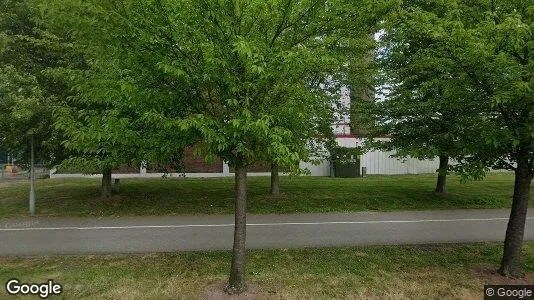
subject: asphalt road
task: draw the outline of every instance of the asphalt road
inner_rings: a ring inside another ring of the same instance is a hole
[[[374,212],[323,214],[248,215],[247,248],[293,248],[362,245],[407,244],[503,241],[505,233],[509,210],[455,210],[447,211],[393,212],[382,213]],[[165,252],[171,251],[231,249],[233,234],[233,216],[164,216],[159,217],[81,218],[22,218],[0,219],[0,255],[28,255]],[[534,212],[528,215],[525,240],[534,240]]]

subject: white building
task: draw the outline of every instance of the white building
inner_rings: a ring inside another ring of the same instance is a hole
[[[414,158],[399,159],[392,157],[396,152],[370,151],[363,154],[360,158],[360,167],[366,168],[366,173],[370,175],[388,175],[413,174],[434,173],[438,169],[439,163],[438,159],[432,160],[421,160]],[[350,117],[348,113],[338,116],[339,123],[333,125],[333,130],[336,135],[338,145],[342,147],[354,148],[363,146],[365,140],[351,133],[350,126]],[[330,176],[331,169],[329,160],[315,166],[308,163],[301,163],[301,167],[309,169],[313,176]],[[349,88],[342,88],[341,93],[341,104],[347,113],[351,105]]]

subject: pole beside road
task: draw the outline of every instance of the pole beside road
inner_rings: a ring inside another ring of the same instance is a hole
[[[30,177],[30,185],[29,206],[29,211],[31,216],[35,216],[35,203],[36,199],[35,190],[35,178],[34,157],[34,141],[33,136],[32,134],[31,141],[31,156]]]

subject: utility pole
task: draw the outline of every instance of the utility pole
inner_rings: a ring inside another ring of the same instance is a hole
[[[33,216],[35,215],[35,202],[36,198],[35,191],[35,179],[34,158],[34,138],[32,133],[31,140],[31,156],[30,177],[30,188],[29,203],[29,207],[30,215]]]

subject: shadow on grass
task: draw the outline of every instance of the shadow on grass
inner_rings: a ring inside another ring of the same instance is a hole
[[[448,183],[448,194],[438,196],[433,193],[435,178],[430,175],[396,176],[373,176],[365,178],[342,179],[319,177],[281,177],[281,196],[274,197],[270,195],[270,182],[268,177],[252,177],[248,179],[248,212],[258,214],[371,211],[449,209],[510,208],[513,184],[513,176],[506,174],[492,174],[484,181],[461,184],[458,177],[450,176]],[[77,216],[159,215],[206,214],[232,214],[234,202],[234,184],[232,178],[190,179],[122,179],[121,193],[106,200],[99,199],[99,179],[59,179],[39,180],[37,188],[37,211],[39,215],[56,216],[64,215]],[[27,182],[14,182],[1,185],[0,190],[0,216],[25,215],[27,210],[27,200],[29,188]]]

